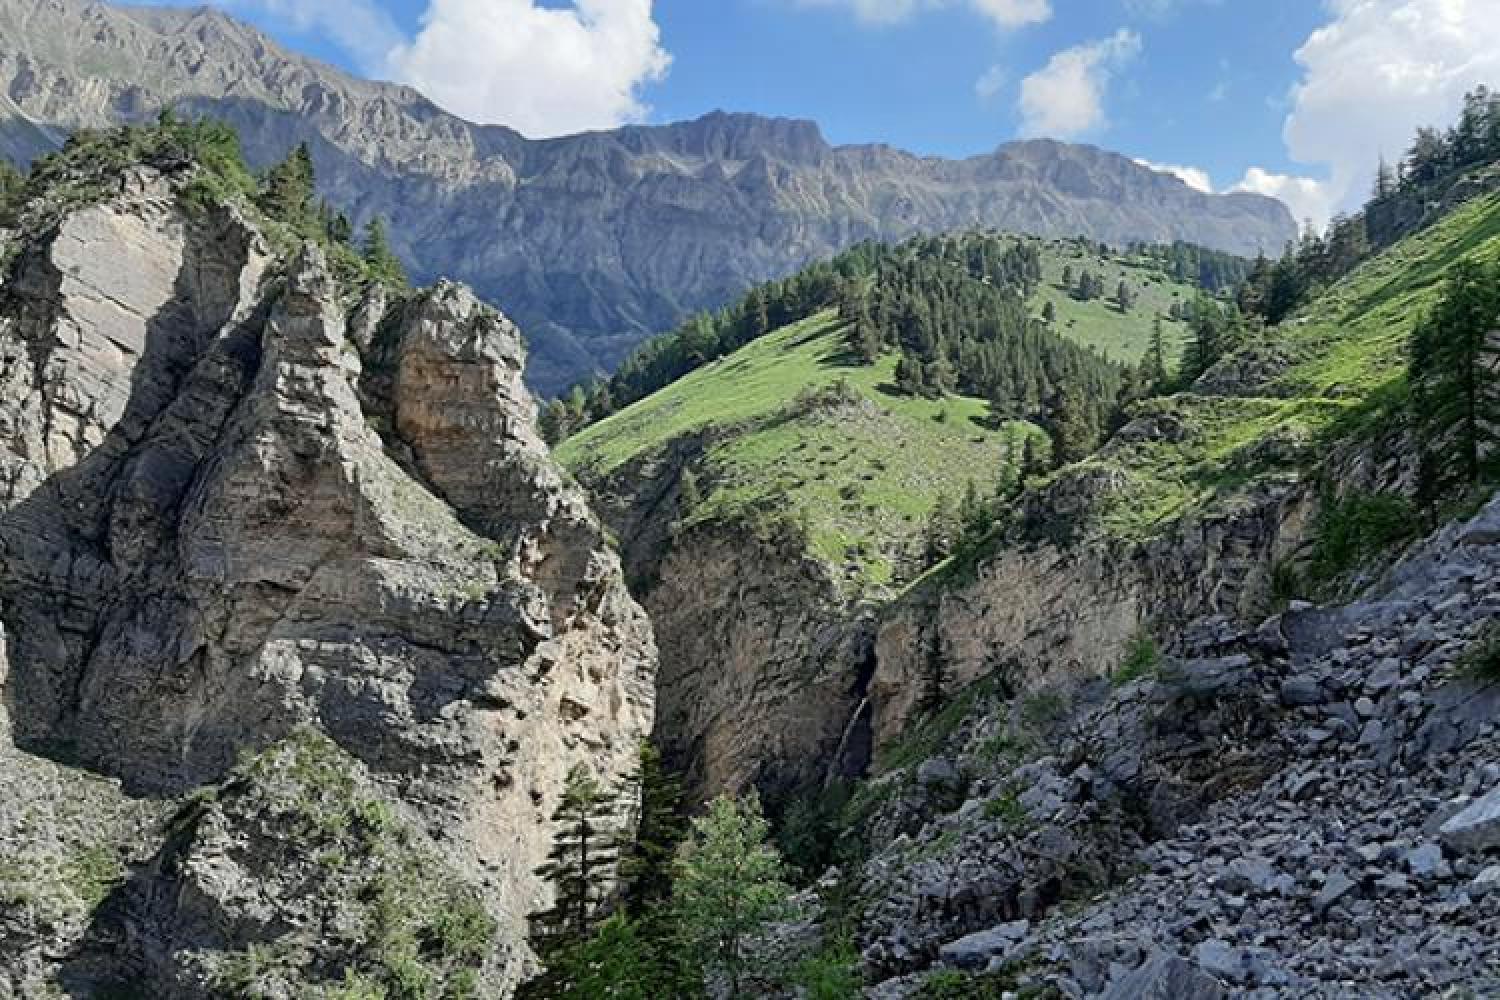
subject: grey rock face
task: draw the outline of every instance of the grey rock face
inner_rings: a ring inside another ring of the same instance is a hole
[[[503,955],[489,984],[501,991],[525,968],[524,917],[544,901],[534,872],[550,842],[549,818],[568,769],[583,763],[609,784],[631,770],[652,718],[655,649],[648,619],[627,593],[618,561],[576,489],[566,486],[530,427],[534,404],[520,381],[523,353],[515,326],[454,284],[413,295],[376,323],[377,300],[363,302],[356,330],[382,329],[361,354],[346,325],[347,305],[319,252],[281,262],[251,225],[226,208],[188,214],[177,205],[178,179],[139,169],[101,203],[75,212],[22,254],[0,300],[0,613],[6,702],[16,743],[35,754],[59,754],[121,780],[130,793],[169,798],[223,778],[237,760],[308,726],[332,738],[483,901],[500,925]]]
[[[1282,204],[1250,194],[1204,195],[1115,153],[1049,142],[1014,143],[967,161],[941,161],[879,146],[831,148],[813,124],[716,113],[696,122],[532,142],[508,128],[476,126],[446,114],[410,89],[356,80],[328,66],[286,52],[257,32],[210,9],[114,8],[84,0],[0,0],[0,154],[23,160],[52,147],[71,129],[147,117],[166,104],[223,117],[239,127],[257,166],[278,160],[300,140],[310,142],[326,194],[362,219],[377,212],[391,219],[400,248],[424,278],[451,274],[507,306],[531,334],[538,358],[529,381],[545,393],[620,359],[643,337],[668,327],[689,310],[720,305],[753,283],[781,275],[860,240],[993,226],[1050,236],[1088,235],[1109,242],[1186,240],[1246,254],[1278,251],[1296,228]]]

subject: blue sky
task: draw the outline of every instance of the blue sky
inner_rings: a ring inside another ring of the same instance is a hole
[[[959,156],[984,152],[1011,138],[1038,135],[1096,143],[1176,170],[1197,187],[1244,188],[1284,198],[1298,214],[1318,217],[1359,202],[1379,155],[1397,158],[1416,125],[1449,120],[1465,90],[1480,82],[1500,83],[1500,5],[1496,0],[323,0],[220,0],[221,5],[295,47],[362,74],[409,82],[452,111],[475,120],[509,124],[532,136],[688,118],[719,108],[811,119],[836,143],[885,142],[922,153]]]

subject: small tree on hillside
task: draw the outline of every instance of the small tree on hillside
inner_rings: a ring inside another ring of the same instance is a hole
[[[1049,424],[1049,430],[1052,438],[1054,467],[1059,467],[1080,461],[1089,455],[1097,445],[1098,431],[1076,391],[1070,386],[1065,385],[1059,392],[1054,403]]]
[[[1477,486],[1493,461],[1495,447],[1500,438],[1500,345],[1495,332],[1500,325],[1500,266],[1485,267],[1470,257],[1456,264],[1436,308],[1413,330],[1410,348],[1409,379],[1415,416],[1420,429],[1424,451],[1438,457],[1423,463],[1424,481],[1419,488],[1424,498],[1431,501],[1456,489]]]
[[[1160,394],[1166,392],[1170,383],[1170,374],[1167,362],[1167,353],[1163,325],[1159,316],[1154,322],[1150,344],[1144,362],[1144,371],[1152,394]]]
[[[555,905],[531,916],[532,943],[547,971],[527,985],[527,998],[548,998],[566,995],[568,955],[591,939],[609,911],[619,855],[617,801],[581,764],[570,770],[559,804],[552,816],[557,829],[547,862],[536,870],[554,889]]]
[[[22,192],[25,185],[25,178],[7,161],[0,159],[0,227],[8,226],[19,207]]]
[[[315,191],[315,172],[310,150],[306,143],[302,143],[282,162],[268,172],[262,184],[258,202],[259,207],[271,218],[300,230],[307,230],[313,220],[312,202]]]
[[[772,921],[786,915],[791,888],[785,880],[785,865],[769,838],[769,828],[756,797],[741,801],[722,796],[710,804],[707,815],[693,822],[693,833],[677,864],[673,906],[685,954],[698,958],[707,975],[721,980],[731,999],[746,996],[747,944]]]
[[[363,243],[363,257],[368,273],[373,280],[394,286],[406,286],[407,278],[404,268],[392,249],[387,235],[384,221],[378,216],[371,219],[365,229]]]
[[[675,856],[688,835],[689,825],[683,813],[683,789],[680,779],[665,767],[659,750],[652,743],[644,743],[641,749],[639,766],[631,781],[640,792],[635,837],[621,852],[620,871],[623,899],[630,913],[638,917],[670,898]]]

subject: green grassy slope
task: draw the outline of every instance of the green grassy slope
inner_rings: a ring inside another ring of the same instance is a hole
[[[1437,298],[1448,269],[1466,254],[1500,257],[1500,197],[1490,196],[1467,204],[1432,227],[1400,243],[1363,265],[1241,354],[1281,359],[1260,384],[1246,386],[1239,395],[1206,397],[1189,393],[1145,403],[1140,413],[1159,416],[1174,429],[1170,436],[1151,440],[1116,439],[1076,471],[1109,471],[1119,486],[1095,509],[1105,530],[1130,537],[1146,537],[1192,509],[1232,503],[1242,485],[1263,476],[1295,472],[1299,463],[1313,463],[1328,441],[1399,419],[1392,409],[1404,396],[1405,346],[1414,325]]]
[[[707,431],[712,439],[702,469],[703,499],[689,520],[752,520],[758,517],[783,517],[805,525],[812,551],[842,571],[851,584],[887,584],[900,575],[902,552],[913,545],[940,494],[959,499],[971,479],[987,495],[1021,452],[1026,435],[1041,433],[1023,422],[992,427],[984,401],[960,397],[933,400],[897,395],[890,387],[897,357],[889,354],[873,367],[848,363],[835,314],[825,312],[773,333],[675,383],[563,443],[556,456],[585,482],[597,480],[687,434]],[[798,401],[843,381],[852,392],[849,399],[834,405],[798,405]]]
[[[887,354],[876,366],[855,365],[846,357],[842,329],[834,313],[824,312],[765,336],[577,434],[559,447],[556,457],[585,483],[596,483],[686,435],[703,433],[710,441],[699,475],[704,496],[687,523],[715,520],[751,524],[783,519],[805,527],[810,548],[854,587],[900,583],[919,571],[915,558],[928,515],[942,495],[956,502],[972,480],[981,495],[988,498],[1019,461],[1028,435],[1042,436],[1039,429],[1023,421],[993,426],[985,401],[960,396],[937,400],[898,395],[892,387],[897,354]],[[1028,304],[1034,316],[1051,300],[1056,311],[1055,332],[1117,360],[1137,362],[1148,349],[1155,320],[1160,316],[1174,357],[1186,336],[1186,325],[1166,318],[1173,303],[1190,301],[1197,289],[1169,278],[1155,264],[1123,254],[1101,254],[1096,244],[1018,237],[1041,244],[1044,282]],[[1084,303],[1060,286],[1063,269],[1070,266],[1076,274],[1088,268],[1103,279],[1108,297]],[[808,397],[828,391],[843,381],[854,395],[841,403],[808,404]],[[1122,277],[1135,290],[1137,302],[1123,314],[1111,300]]]
[[[1154,320],[1160,316],[1171,362],[1176,363],[1188,335],[1188,324],[1168,318],[1173,303],[1189,304],[1197,293],[1196,287],[1174,281],[1152,263],[1121,254],[1101,255],[1097,246],[1076,241],[1046,241],[1043,249],[1043,284],[1029,303],[1034,315],[1040,316],[1046,302],[1051,302],[1055,311],[1054,331],[1115,361],[1138,363],[1149,348]],[[1071,267],[1075,277],[1084,268],[1102,277],[1106,297],[1086,302],[1078,301],[1062,283],[1064,269]],[[1122,313],[1112,300],[1121,279],[1132,288],[1137,298],[1129,311]]]

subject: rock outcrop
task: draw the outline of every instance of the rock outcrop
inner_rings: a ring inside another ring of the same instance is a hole
[[[1183,519],[1160,536],[1143,541],[1097,537],[1070,543],[1037,538],[1002,547],[954,586],[947,579],[912,593],[883,616],[876,651],[876,668],[870,688],[876,746],[897,738],[937,677],[944,691],[955,691],[994,671],[1014,664],[1010,677],[1021,686],[1040,687],[1072,676],[1106,676],[1121,665],[1127,645],[1145,629],[1169,633],[1204,615],[1223,614],[1246,621],[1269,604],[1271,568],[1305,541],[1317,499],[1303,484],[1270,481],[1234,509]],[[1035,524],[1055,524],[1068,516],[1054,505],[1072,483],[1066,479],[1038,501],[1049,508],[1033,514]]]
[[[643,338],[667,328],[690,310],[720,306],[758,281],[780,276],[862,240],[990,227],[1061,237],[1084,235],[1114,243],[1184,240],[1244,254],[1276,253],[1295,233],[1294,219],[1280,203],[1252,194],[1209,195],[1115,153],[1052,142],[1011,142],[992,154],[951,162],[879,146],[831,147],[812,123],[717,113],[689,123],[532,141],[505,127],[480,127],[446,114],[409,88],[366,82],[290,52],[212,8],[114,7],[88,0],[0,0],[0,154],[21,160],[54,147],[70,130],[150,117],[166,104],[223,118],[238,128],[257,167],[279,160],[300,141],[310,142],[326,195],[361,221],[377,213],[389,219],[401,248],[426,279],[444,274],[470,282],[487,298],[506,304],[535,340],[532,385],[549,394],[600,368],[611,369]]]
[[[550,844],[550,816],[567,770],[580,763],[611,784],[632,770],[652,717],[655,649],[648,619],[627,593],[618,561],[578,491],[566,485],[532,430],[534,404],[521,382],[523,352],[516,328],[460,286],[445,284],[392,303],[381,293],[350,303],[316,247],[284,259],[237,209],[181,199],[190,172],[140,167],[24,247],[0,298],[0,670],[12,735],[19,748],[119,779],[129,797],[167,801],[226,778],[238,760],[310,730],[348,758],[373,798],[386,803],[497,924],[496,947],[483,969],[485,991],[502,992],[525,970],[524,917],[545,900],[534,872]],[[240,944],[297,924],[258,913],[247,895],[218,883],[168,892],[181,909],[225,889],[213,915],[152,909],[146,928],[136,906],[97,915],[142,942],[166,932],[165,954],[139,955],[134,971],[167,995],[204,995],[170,955],[207,950],[228,922]],[[241,828],[255,812],[216,812],[216,844],[181,850],[256,854],[275,828]],[[186,878],[181,860],[158,864],[157,888],[138,890],[161,903],[161,881]],[[0,979],[21,974],[3,959]]]

